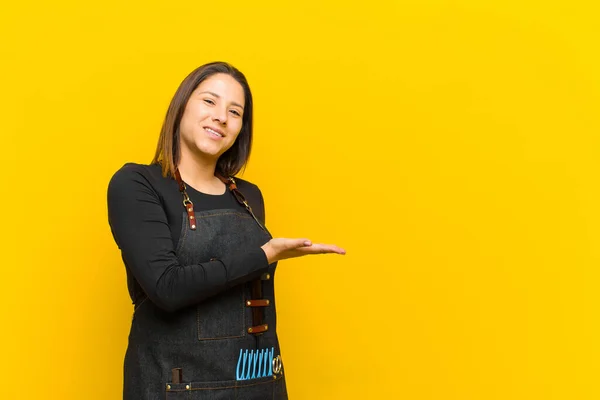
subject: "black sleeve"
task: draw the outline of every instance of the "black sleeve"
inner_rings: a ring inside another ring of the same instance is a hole
[[[257,185],[253,185],[256,193],[256,201],[255,205],[251,205],[256,216],[263,225],[265,225],[266,221],[265,216],[265,210],[264,199],[260,190]]]
[[[180,265],[176,256],[166,215],[158,195],[151,185],[141,172],[131,168],[124,167],[113,176],[108,187],[108,215],[110,227],[116,243],[121,250],[124,262],[149,298],[159,307],[168,311],[174,311],[199,302],[228,288],[252,279],[269,269],[268,261],[263,250],[259,247],[254,251],[243,254],[232,254],[217,260],[191,265]]]

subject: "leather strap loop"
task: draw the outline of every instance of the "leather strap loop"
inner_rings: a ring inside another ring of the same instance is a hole
[[[265,307],[270,305],[270,300],[268,299],[256,299],[254,300],[247,300],[246,302],[246,306],[249,307]]]
[[[180,368],[173,368],[172,371],[172,383],[175,384],[180,384],[182,381],[183,380],[182,375],[182,369]]]
[[[268,330],[268,324],[262,324],[264,325],[253,326],[249,328],[248,329],[248,333],[249,333],[253,334],[262,333]]]

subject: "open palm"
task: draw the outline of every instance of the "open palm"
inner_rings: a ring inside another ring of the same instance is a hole
[[[338,254],[345,255],[345,250],[335,245],[323,244],[313,244],[310,240],[306,239],[274,238],[262,247],[265,252],[270,263],[280,260],[314,254]]]

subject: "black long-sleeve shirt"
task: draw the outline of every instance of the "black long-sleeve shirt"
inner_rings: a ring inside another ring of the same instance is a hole
[[[269,266],[265,253],[261,248],[242,254],[231,254],[219,259],[192,265],[180,265],[175,252],[181,230],[183,207],[183,197],[174,178],[162,176],[161,168],[159,164],[147,165],[127,163],[114,174],[108,185],[108,219],[114,239],[121,251],[128,278],[128,287],[133,303],[137,303],[144,293],[158,306],[168,311],[174,311],[200,302],[206,298],[208,293],[215,293],[229,287],[231,282],[241,283],[246,276],[255,276],[260,272],[268,272]],[[247,212],[227,189],[223,195],[210,195],[202,193],[187,185],[188,194],[194,205],[195,211],[219,209],[234,209]],[[263,197],[257,185],[236,177],[237,187],[245,197],[259,220],[264,224],[265,217]]]

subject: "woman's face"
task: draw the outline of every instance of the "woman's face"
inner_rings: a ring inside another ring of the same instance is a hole
[[[227,74],[218,73],[211,76],[203,81],[192,93],[186,105],[180,125],[180,144],[182,148],[182,155],[189,152],[216,160],[233,145],[242,127],[242,118],[244,110],[245,97],[243,88],[234,78]]]

